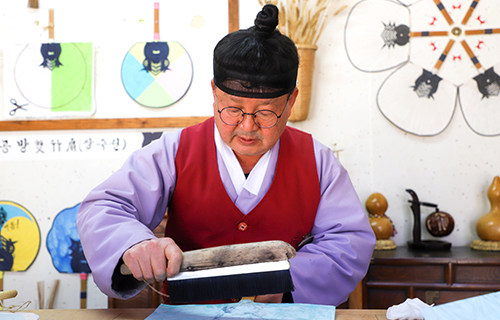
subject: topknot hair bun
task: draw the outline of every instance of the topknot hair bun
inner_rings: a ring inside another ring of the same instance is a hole
[[[257,30],[266,33],[272,33],[276,28],[278,24],[279,20],[278,16],[279,12],[278,8],[272,4],[266,4],[258,14],[254,22],[255,26]]]

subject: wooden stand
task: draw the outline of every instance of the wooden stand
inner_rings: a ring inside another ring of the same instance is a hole
[[[449,250],[451,247],[451,243],[443,241],[437,240],[421,240],[421,218],[420,205],[424,205],[428,206],[437,207],[437,205],[432,204],[424,202],[420,202],[416,193],[410,189],[405,190],[412,196],[412,200],[408,200],[411,204],[411,209],[414,217],[413,234],[413,241],[407,241],[408,248],[416,250],[424,250],[428,251],[437,250]]]

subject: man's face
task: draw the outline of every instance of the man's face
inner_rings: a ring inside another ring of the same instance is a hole
[[[215,87],[212,82],[214,98],[214,116],[216,125],[222,139],[234,152],[240,162],[251,163],[255,164],[262,155],[273,147],[279,139],[285,128],[298,92],[297,89],[292,93],[287,104],[288,94],[275,98],[267,99],[247,98],[230,95]],[[270,110],[281,116],[275,126],[265,129],[257,126],[252,115],[246,115],[241,123],[235,126],[225,124],[221,119],[218,111],[226,107],[235,107],[240,109],[246,113],[254,113],[260,110]]]

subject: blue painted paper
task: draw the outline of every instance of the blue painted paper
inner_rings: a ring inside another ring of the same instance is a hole
[[[256,303],[249,300],[243,300],[237,303],[204,305],[168,305],[162,304],[148,317],[144,320],[213,320],[217,319],[234,320],[239,319],[278,320],[316,320],[320,319],[325,320],[335,320],[335,306],[330,306],[307,304],[276,304]]]
[[[475,297],[456,301],[420,310],[425,320],[441,320],[445,319],[462,320],[489,320],[500,319],[500,292],[496,292]]]
[[[13,313],[9,311],[0,311],[0,320],[35,320],[39,318],[39,316],[33,313],[29,313],[23,312]]]

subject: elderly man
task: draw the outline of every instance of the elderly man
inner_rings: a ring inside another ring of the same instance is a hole
[[[332,151],[306,133],[286,126],[298,93],[296,83],[299,59],[294,43],[276,29],[278,22],[278,8],[267,4],[257,16],[253,27],[228,34],[217,45],[214,51],[214,76],[212,81],[214,117],[200,124],[171,133],[166,133],[159,139],[132,154],[124,166],[91,192],[82,203],[78,217],[78,228],[84,250],[97,285],[108,296],[126,299],[136,294],[146,285],[143,281],[161,281],[178,273],[183,251],[230,244],[272,240],[286,241],[298,250],[297,256],[290,261],[295,290],[291,293],[257,296],[256,302],[293,302],[337,305],[344,302],[367,271],[375,240],[366,215],[346,171],[334,156]],[[165,237],[156,238],[152,231],[162,220],[166,212],[168,216]],[[118,266],[124,262],[134,276],[121,276]]]

